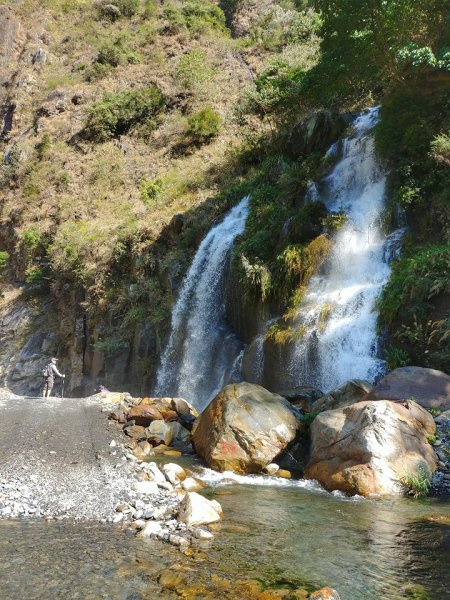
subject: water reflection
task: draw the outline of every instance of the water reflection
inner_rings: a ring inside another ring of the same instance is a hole
[[[339,590],[343,598],[354,600],[396,599],[410,597],[403,591],[408,584],[419,584],[426,587],[431,598],[450,598],[450,571],[449,526],[421,521],[424,516],[435,512],[450,515],[450,504],[421,503],[404,500],[357,500],[337,498],[329,494],[319,494],[299,489],[248,487],[234,487],[217,490],[228,521],[247,524],[248,534],[241,535],[228,531],[226,522],[213,550],[217,555],[235,561],[237,556],[241,558],[241,565],[254,571],[264,565],[290,577],[300,577],[313,580],[318,584],[329,584]]]

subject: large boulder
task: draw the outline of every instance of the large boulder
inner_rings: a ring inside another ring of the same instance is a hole
[[[361,400],[363,398],[371,391],[372,387],[370,383],[364,380],[353,379],[347,382],[342,385],[335,390],[316,400],[312,405],[311,410],[320,412],[339,408],[343,408]]]
[[[441,371],[432,369],[412,366],[413,367],[403,367],[395,369],[382,379],[365,398],[367,400],[388,400],[399,401],[411,399],[426,408],[438,408],[444,411],[450,409],[450,376]]]
[[[436,455],[426,439],[436,431],[434,420],[427,411],[412,401],[397,403],[389,401],[362,401],[342,409],[326,411],[317,416],[311,426],[312,447],[310,460],[304,471],[305,478],[317,480],[329,490],[340,490],[346,493],[368,496],[374,494],[381,495],[398,494],[404,491],[402,481],[406,476],[419,475],[424,468],[430,475],[436,468]]]
[[[222,389],[196,421],[192,433],[192,443],[197,453],[206,461],[209,466],[219,471],[231,470],[238,473],[254,473],[259,472],[284,450],[295,437],[298,423],[289,402],[280,396],[272,393],[260,386],[244,382],[237,384],[231,384]]]

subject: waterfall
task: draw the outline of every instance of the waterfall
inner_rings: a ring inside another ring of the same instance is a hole
[[[155,394],[159,396],[181,396],[201,410],[218,391],[229,382],[239,380],[243,344],[227,324],[225,313],[226,309],[226,297],[224,285],[230,251],[237,236],[243,233],[248,212],[248,196],[226,214],[222,222],[211,229],[202,242],[183,282],[179,296],[173,310],[170,337],[162,357],[158,372]]]
[[[380,223],[385,197],[385,173],[377,161],[371,131],[378,119],[378,107],[359,115],[354,121],[352,135],[343,141],[341,153],[331,173],[315,188],[315,197],[323,202],[329,210],[347,213],[346,223],[336,235],[333,250],[320,272],[311,279],[305,298],[295,320],[295,325],[304,334],[295,345],[288,370],[293,383],[315,385],[325,391],[330,391],[351,378],[374,379],[383,371],[384,363],[377,356],[377,343],[375,302],[390,273],[389,260],[396,253],[403,231],[396,232],[387,241],[382,233]],[[335,144],[329,152],[336,153]]]

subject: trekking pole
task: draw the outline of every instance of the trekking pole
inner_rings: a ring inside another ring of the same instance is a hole
[[[62,381],[61,397],[62,399],[64,396],[64,390],[65,382],[65,378],[63,378]]]

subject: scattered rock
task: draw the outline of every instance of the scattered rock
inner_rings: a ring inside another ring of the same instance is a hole
[[[263,469],[266,474],[271,475],[275,475],[280,469],[280,468],[277,464],[273,463],[271,463],[265,467]]]
[[[161,534],[163,529],[161,523],[157,521],[148,521],[141,530],[138,535],[138,537],[146,538],[153,537],[157,537]]]
[[[426,408],[438,408],[444,411],[450,410],[450,376],[442,372],[437,370],[419,367],[403,367],[395,369],[391,372],[379,382],[367,396],[364,400],[385,400],[400,401],[411,399]]]
[[[311,386],[300,386],[279,392],[279,395],[286,399],[294,406],[301,409],[306,412],[310,412],[313,403],[320,398],[324,396],[323,392],[318,388]]]
[[[279,469],[276,473],[277,476],[282,478],[289,479],[292,477],[291,471],[283,469]]]
[[[212,523],[221,520],[222,510],[220,504],[216,501],[207,499],[195,492],[187,492],[180,505],[178,516],[178,520],[184,523],[189,527],[192,526]]]
[[[169,482],[173,485],[177,485],[186,479],[186,473],[183,468],[178,465],[174,463],[166,463],[162,468],[163,473]]]
[[[132,489],[140,494],[149,495],[157,494],[159,490],[157,482],[151,481],[139,481],[132,484]]]
[[[176,430],[172,423],[167,423],[163,420],[155,420],[146,428],[145,433],[148,439],[160,439],[166,446],[170,446],[175,436]]]
[[[220,471],[230,470],[240,473],[258,473],[286,448],[287,444],[295,438],[298,424],[292,408],[288,401],[280,396],[273,394],[260,386],[244,382],[226,386],[213,400],[196,421],[192,433],[192,442],[197,453],[213,468]]]
[[[419,474],[420,470],[424,468],[430,473],[434,472],[436,465],[436,456],[426,437],[435,433],[435,424],[430,414],[414,402],[396,403],[388,401],[357,402],[342,409],[327,411],[317,416],[311,426],[312,447],[310,460],[304,471],[305,478],[317,480],[329,490],[339,490],[351,494],[369,495],[374,494],[398,494],[406,490],[401,480],[406,476]]]
[[[351,405],[359,401],[367,395],[371,391],[372,387],[368,381],[354,379],[347,382],[328,394],[320,398],[312,404],[312,411],[322,411],[341,408]]]
[[[435,422],[438,424],[445,424],[449,423],[450,425],[450,410],[446,410],[435,418]]]
[[[202,482],[192,477],[186,477],[186,478],[182,483],[182,488],[186,491],[197,491],[203,489],[205,486]]]

